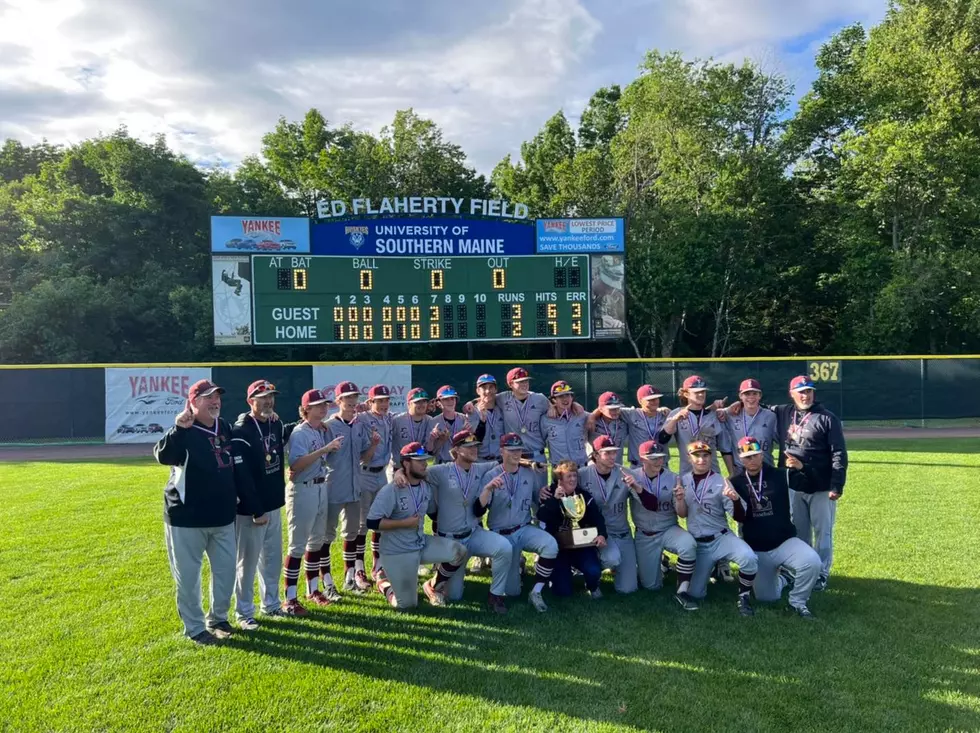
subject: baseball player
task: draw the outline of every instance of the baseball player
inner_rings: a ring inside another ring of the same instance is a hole
[[[596,547],[560,548],[551,580],[551,592],[557,596],[569,596],[572,592],[572,569],[577,569],[582,575],[588,592],[593,600],[602,599],[602,594],[599,588],[602,569],[598,554],[607,544],[607,530],[600,510],[592,495],[578,484],[578,466],[571,460],[562,460],[555,468],[556,484],[554,494],[541,502],[538,513],[539,525],[557,539],[559,533],[571,528],[571,522],[563,510],[561,499],[579,494],[585,502],[585,515],[576,523],[581,527],[593,527],[597,529]]]
[[[659,590],[663,583],[662,557],[665,550],[677,555],[677,588],[675,599],[685,611],[697,611],[698,605],[688,593],[696,559],[696,542],[691,534],[679,526],[675,496],[684,492],[680,480],[667,466],[666,446],[649,439],[637,447],[641,462],[640,467],[630,470],[624,480],[632,491],[629,496],[632,520],[636,528],[635,549],[640,584],[648,590]]]
[[[626,482],[628,474],[621,462],[621,446],[617,446],[609,435],[600,435],[592,441],[592,464],[579,470],[579,485],[593,497],[602,513],[607,532],[607,545],[599,550],[599,559],[604,569],[615,569],[614,587],[617,592],[627,594],[636,591],[638,586],[636,553],[632,533],[627,517],[627,501],[630,490]]]
[[[496,400],[502,411],[503,419],[503,429],[507,432],[519,434],[525,447],[523,458],[539,463],[545,463],[545,436],[541,429],[541,420],[548,412],[551,407],[550,399],[541,393],[529,391],[531,377],[523,367],[517,367],[510,370],[507,375],[507,381],[510,391],[498,393]],[[535,472],[539,490],[547,480],[547,472]],[[571,408],[573,414],[585,411],[582,407],[573,404]]]
[[[728,434],[729,445],[736,446],[742,438],[751,436],[757,439],[762,449],[762,459],[770,466],[774,465],[773,451],[779,441],[776,415],[770,410],[761,406],[762,390],[761,385],[757,380],[749,378],[742,381],[739,388],[739,402],[741,409],[737,415],[730,410],[718,410],[718,416],[723,422]],[[741,472],[743,468],[738,451],[734,451],[733,456],[735,473]]]
[[[165,491],[165,539],[171,571],[176,584],[176,600],[185,635],[199,645],[209,645],[234,633],[228,618],[235,579],[235,535],[236,507],[243,485],[236,481],[235,460],[243,464],[242,456],[233,456],[231,427],[219,415],[223,390],[208,380],[199,380],[191,386],[185,408],[175,419],[175,424],[154,446],[153,454],[158,463],[172,467]],[[211,572],[210,590],[211,606],[205,617],[201,589],[201,573],[204,555],[208,556]]]
[[[739,568],[738,578],[739,584],[737,607],[742,616],[755,615],[749,597],[757,569],[757,557],[750,547],[729,529],[726,516],[735,512],[733,502],[738,502],[738,495],[727,480],[711,468],[713,450],[710,445],[702,441],[694,441],[686,445],[692,471],[681,476],[683,491],[675,493],[675,506],[678,517],[687,518],[687,527],[697,543],[695,567],[688,594],[699,600],[705,597],[709,576],[718,562],[735,562]]]
[[[571,460],[579,467],[586,466],[588,459],[586,452],[586,429],[588,414],[583,410],[576,414],[571,413],[574,402],[574,390],[566,381],[557,381],[551,387],[550,391],[552,404],[548,411],[541,418],[540,432],[546,443],[549,462],[554,469],[562,460]]]
[[[728,432],[723,426],[714,410],[723,406],[723,401],[713,403],[710,407],[706,405],[707,387],[706,383],[700,376],[694,375],[685,379],[678,395],[681,406],[670,413],[658,438],[658,442],[666,444],[673,435],[678,443],[681,476],[692,470],[688,447],[693,441],[707,444],[711,450],[711,468],[715,474],[721,470],[715,452],[720,452],[724,458],[729,475],[733,474],[734,466],[728,441]]]
[[[810,620],[815,618],[806,606],[812,590],[820,575],[821,561],[817,553],[806,543],[797,537],[790,515],[790,491],[805,491],[808,478],[802,462],[796,456],[788,455],[786,459],[787,468],[781,469],[765,463],[763,445],[752,436],[745,436],[738,441],[738,452],[745,470],[731,481],[740,498],[735,507],[735,518],[742,522],[743,538],[758,556],[758,570],[753,587],[756,598],[761,601],[778,601],[787,582],[782,571],[788,573],[790,580],[789,607],[803,619]]]
[[[289,435],[286,450],[290,466],[289,481],[286,486],[287,551],[284,570],[286,599],[281,609],[288,615],[303,616],[308,614],[297,599],[297,587],[301,564],[305,562],[308,599],[317,605],[327,606],[333,602],[320,591],[320,577],[325,574],[329,578],[329,554],[325,566],[323,556],[328,509],[327,475],[330,470],[327,464],[327,456],[339,450],[345,440],[342,435],[325,443],[326,434],[323,428],[323,420],[327,413],[330,400],[321,390],[313,389],[304,393],[299,410],[301,420]]]
[[[488,599],[488,607],[499,614],[507,613],[504,597],[513,554],[511,543],[503,537],[482,527],[474,511],[483,483],[484,474],[499,464],[495,461],[477,462],[480,438],[467,428],[453,435],[451,452],[454,459],[452,463],[428,467],[426,480],[433,494],[438,525],[437,536],[458,541],[466,547],[469,556],[492,559],[492,579]],[[445,589],[437,587],[435,577],[428,582],[429,590],[441,593],[454,601],[462,598],[465,573],[454,573]],[[408,481],[397,471],[394,480],[401,487]]]
[[[238,445],[245,460],[244,467],[251,475],[258,504],[249,507],[247,502],[239,502],[236,523],[237,566],[235,590],[237,621],[243,630],[250,631],[258,629],[252,592],[257,569],[262,611],[266,615],[283,616],[278,590],[279,576],[282,571],[282,539],[281,508],[285,503],[283,423],[274,415],[275,397],[278,393],[274,385],[265,380],[257,380],[249,386],[245,395],[251,411],[240,414],[233,429],[233,442]]]
[[[386,598],[391,606],[398,609],[412,608],[418,605],[418,582],[417,569],[420,565],[438,564],[434,583],[423,586],[431,605],[444,605],[444,596],[436,588],[442,588],[465,561],[466,549],[459,541],[424,534],[425,514],[434,512],[435,506],[430,488],[426,480],[427,461],[432,457],[420,442],[412,442],[400,449],[400,465],[410,485],[401,489],[393,482],[386,484],[378,493],[368,515],[368,528],[381,532],[381,571],[379,575],[378,589]]]
[[[389,480],[386,473],[391,457],[392,429],[392,418],[389,412],[390,406],[390,390],[386,385],[376,384],[369,389],[367,401],[371,409],[362,413],[359,418],[371,434],[377,433],[380,437],[380,441],[371,457],[370,461],[361,465],[360,525],[356,542],[355,569],[354,581],[358,588],[363,589],[371,586],[365,571],[365,559],[367,524],[367,515],[378,492]],[[371,543],[373,562],[371,577],[375,580],[380,569],[380,533],[376,531],[372,533]]]
[[[538,554],[535,583],[528,597],[529,602],[538,612],[547,612],[547,607],[542,596],[542,590],[550,579],[558,549],[555,539],[545,531],[531,524],[531,507],[536,498],[535,486],[539,483],[532,469],[521,465],[521,454],[526,449],[518,433],[505,433],[500,439],[502,462],[484,474],[482,491],[473,508],[477,518],[488,512],[488,525],[491,530],[506,538],[512,545],[515,559],[525,550]],[[507,577],[506,592],[507,596],[518,596],[521,589],[520,564],[512,560]]]
[[[612,445],[618,449],[615,459],[615,465],[622,465],[622,449],[629,437],[630,425],[622,416],[623,403],[616,393],[607,391],[600,395],[597,409],[593,411],[589,424],[589,439],[592,444],[599,436],[605,436],[609,438]]]
[[[335,389],[335,397],[341,409],[324,423],[327,439],[344,438],[339,450],[329,455],[328,461],[331,471],[327,477],[328,507],[324,547],[321,562],[325,596],[334,602],[340,599],[330,571],[330,546],[336,538],[338,521],[342,521],[343,555],[345,574],[343,589],[348,592],[363,593],[371,587],[364,576],[360,582],[355,581],[357,549],[361,509],[361,481],[362,465],[370,465],[382,438],[379,432],[371,430],[366,421],[358,420],[356,409],[360,393],[354,382],[340,382]]]
[[[662,430],[670,410],[665,407],[660,407],[660,400],[663,396],[662,392],[652,385],[644,384],[636,392],[638,408],[624,407],[619,412],[628,425],[628,460],[631,467],[637,469],[640,465],[641,457],[639,453],[639,446],[644,442],[652,440],[656,441]],[[669,461],[669,449],[665,444],[662,448],[666,456],[665,463]]]
[[[393,465],[398,465],[400,461],[400,451],[406,445],[412,442],[419,442],[430,452],[435,450],[437,438],[441,431],[434,418],[426,414],[429,401],[428,395],[424,389],[416,387],[410,390],[406,396],[407,411],[392,418],[392,425],[391,456]]]
[[[451,455],[452,447],[452,436],[468,427],[469,422],[466,416],[456,412],[458,397],[457,391],[451,385],[444,385],[437,390],[435,402],[439,405],[440,412],[433,418],[433,426],[439,428],[439,436],[435,448],[436,464],[450,463],[454,460]]]

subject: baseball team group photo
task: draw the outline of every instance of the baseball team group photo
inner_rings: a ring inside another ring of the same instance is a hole
[[[0,0],[0,733],[92,731],[584,731],[980,731],[980,94],[980,0],[598,2],[582,0],[247,4]]]

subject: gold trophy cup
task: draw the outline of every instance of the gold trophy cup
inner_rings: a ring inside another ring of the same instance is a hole
[[[586,503],[584,498],[580,493],[561,498],[562,509],[571,526],[558,532],[558,539],[561,549],[577,549],[594,546],[598,536],[598,530],[593,527],[582,528],[577,524],[584,517],[586,510]]]

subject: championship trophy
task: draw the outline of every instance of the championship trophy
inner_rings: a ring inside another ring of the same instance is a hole
[[[593,527],[581,528],[577,523],[584,517],[586,510],[586,503],[584,497],[580,494],[560,498],[563,512],[570,523],[570,527],[559,530],[558,535],[558,541],[561,549],[579,549],[594,546],[598,536],[598,530]]]

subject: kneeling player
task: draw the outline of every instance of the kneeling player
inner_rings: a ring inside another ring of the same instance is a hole
[[[738,495],[727,480],[711,469],[712,449],[706,442],[694,441],[686,446],[693,472],[682,476],[683,497],[675,496],[677,516],[687,518],[688,531],[693,535],[697,543],[696,563],[689,594],[698,600],[705,596],[709,576],[718,561],[735,562],[739,567],[739,587],[737,607],[741,616],[755,615],[749,599],[758,564],[757,556],[747,544],[729,529],[726,515],[734,513],[734,502],[739,501]]]
[[[639,445],[637,452],[641,462],[640,467],[629,472],[626,482],[631,490],[630,498],[631,514],[636,528],[635,545],[640,584],[648,590],[659,590],[663,583],[662,555],[665,550],[677,555],[677,592],[675,598],[684,610],[697,610],[698,606],[688,592],[696,558],[696,542],[691,534],[679,526],[675,505],[678,497],[683,497],[683,488],[679,478],[666,467],[667,447],[652,439]]]
[[[380,554],[382,570],[379,576],[378,588],[385,596],[391,606],[400,609],[417,607],[418,603],[418,568],[420,564],[438,564],[436,585],[444,583],[459,569],[466,557],[466,548],[457,541],[424,534],[425,513],[434,511],[435,506],[429,486],[426,482],[427,462],[431,457],[420,442],[411,442],[400,450],[401,467],[409,483],[408,487],[400,488],[393,482],[386,484],[379,492],[368,514],[367,528],[382,532]],[[441,605],[441,598],[426,585],[426,593],[432,605]]]
[[[735,507],[735,518],[742,522],[743,538],[758,556],[758,569],[753,588],[756,598],[761,601],[778,601],[787,582],[782,573],[784,569],[792,580],[788,606],[802,618],[810,620],[814,617],[806,606],[821,571],[821,561],[817,552],[797,536],[790,515],[790,490],[799,491],[805,490],[807,475],[799,458],[788,454],[786,460],[787,469],[779,469],[764,463],[765,456],[761,443],[753,437],[747,435],[738,442],[739,460],[746,471],[733,478],[732,483],[741,500]]]

